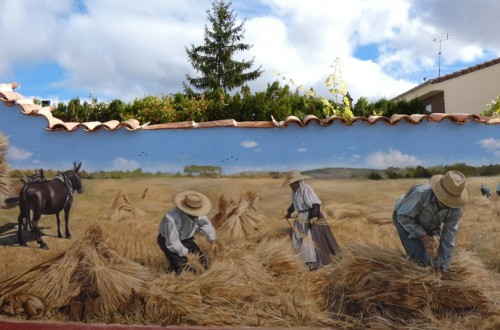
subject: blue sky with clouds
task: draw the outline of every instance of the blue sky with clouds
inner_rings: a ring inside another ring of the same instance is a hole
[[[233,9],[239,21],[245,20],[245,42],[254,46],[240,57],[247,59],[255,58],[255,65],[262,65],[265,74],[250,84],[253,91],[266,89],[267,84],[277,80],[276,72],[307,87],[313,87],[320,95],[329,96],[324,83],[336,58],[340,60],[343,79],[355,101],[362,96],[372,99],[391,98],[429,79],[498,57],[500,53],[500,22],[497,18],[500,7],[498,0],[465,1],[445,0],[250,0],[233,0]],[[0,15],[0,45],[0,82],[20,82],[19,92],[26,96],[58,102],[77,97],[87,100],[90,94],[101,100],[121,99],[127,101],[147,95],[160,95],[180,92],[187,73],[195,76],[185,54],[185,46],[203,44],[203,28],[207,21],[206,10],[211,8],[211,0],[105,0],[3,0]],[[441,58],[438,40],[448,33],[450,38],[442,41]]]
[[[0,102],[0,130],[10,141],[6,160],[13,169],[32,169],[39,168],[63,170],[71,167],[73,162],[83,162],[83,169],[88,171],[111,170],[131,171],[139,168],[149,172],[182,172],[185,165],[210,165],[221,166],[224,174],[230,174],[246,171],[285,171],[293,169],[305,170],[318,168],[345,167],[384,169],[389,167],[430,166],[460,162],[472,165],[485,165],[498,163],[500,159],[500,132],[497,125],[470,123],[462,125],[447,121],[438,123],[428,122],[413,125],[402,122],[392,127],[380,122],[372,125],[358,123],[348,126],[338,123],[323,128],[313,123],[303,128],[293,124],[286,128],[212,128],[181,130],[130,131],[123,129],[116,131],[98,130],[94,132],[85,132],[81,128],[74,132],[52,132],[45,130],[48,121],[43,117],[22,115],[19,107],[8,107]]]

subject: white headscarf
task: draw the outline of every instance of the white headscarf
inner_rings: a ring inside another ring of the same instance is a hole
[[[307,210],[311,209],[313,204],[321,204],[321,200],[319,198],[316,194],[312,187],[303,180],[299,180],[299,187],[296,191],[292,191],[292,201],[294,205],[294,209],[298,212]]]

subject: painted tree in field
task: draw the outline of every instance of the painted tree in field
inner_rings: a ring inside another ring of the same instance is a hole
[[[222,0],[215,0],[212,4],[212,12],[207,11],[210,28],[205,24],[204,40],[204,44],[200,46],[194,46],[192,43],[190,48],[186,47],[186,52],[189,58],[189,61],[194,69],[202,75],[199,77],[193,77],[186,75],[188,82],[197,89],[208,91],[214,91],[221,90],[225,93],[235,88],[242,86],[247,82],[257,79],[262,73],[260,65],[258,69],[249,71],[252,67],[254,63],[254,58],[248,61],[244,60],[238,61],[234,59],[235,53],[248,50],[253,46],[241,42],[244,37],[244,22],[238,25],[236,23],[236,16],[231,8],[231,3],[226,3]]]

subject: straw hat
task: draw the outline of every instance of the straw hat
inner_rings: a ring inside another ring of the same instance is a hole
[[[313,178],[308,176],[302,175],[299,171],[295,170],[294,170],[289,172],[288,171],[287,176],[285,181],[282,185],[282,187],[298,181]]]
[[[210,212],[212,205],[208,197],[199,192],[193,191],[184,191],[177,194],[174,198],[174,202],[177,207],[182,211],[187,214],[194,216],[201,216],[206,215]]]
[[[453,208],[458,208],[463,207],[466,203],[468,199],[468,193],[466,187],[465,189],[466,181],[465,177],[462,173],[455,171],[449,171],[442,175],[434,175],[431,179],[431,187],[438,200],[447,206]]]

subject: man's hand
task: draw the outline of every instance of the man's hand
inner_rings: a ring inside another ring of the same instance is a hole
[[[312,224],[316,224],[318,221],[318,217],[313,217],[308,221]]]
[[[435,249],[436,245],[435,241],[432,237],[428,235],[425,235],[420,238],[424,245],[424,247],[427,251],[431,252]]]

